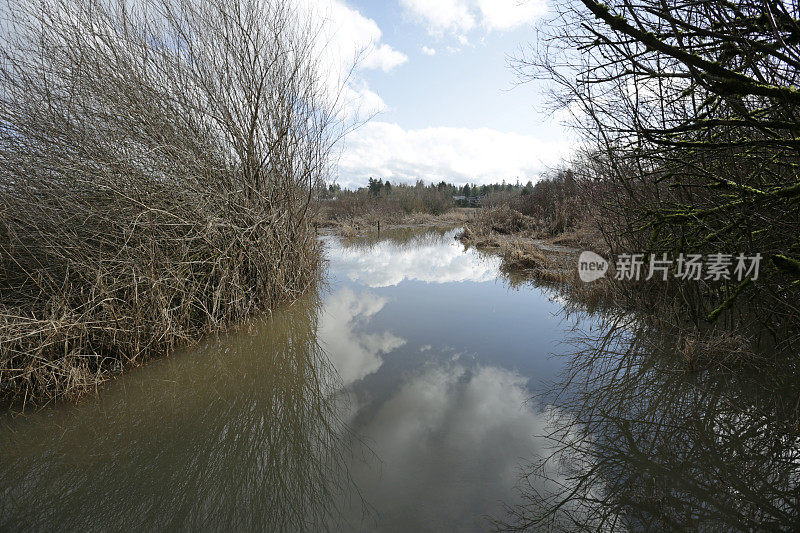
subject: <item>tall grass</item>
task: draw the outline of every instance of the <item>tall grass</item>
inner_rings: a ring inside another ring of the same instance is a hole
[[[320,78],[315,28],[282,0],[235,0],[223,3],[206,0],[79,0],[30,2],[8,0],[0,68],[0,402],[40,402],[83,394],[112,372],[130,366],[302,294],[318,280],[320,253],[311,222],[311,191],[327,175],[328,156],[341,131],[338,111],[328,104],[331,90]]]

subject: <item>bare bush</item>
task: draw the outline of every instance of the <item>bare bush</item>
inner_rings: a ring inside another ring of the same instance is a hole
[[[479,211],[473,219],[471,226],[475,231],[486,233],[491,232],[495,232],[501,234],[513,234],[534,227],[535,221],[504,203],[491,205]]]
[[[301,294],[318,280],[319,248],[310,222],[312,187],[327,176],[328,154],[342,130],[335,107],[329,105],[331,89],[320,79],[315,28],[282,0],[238,0],[223,3],[206,0],[145,0],[132,4],[123,0],[9,1],[0,73],[0,374],[3,400],[45,400],[84,393],[112,370],[132,365]]]

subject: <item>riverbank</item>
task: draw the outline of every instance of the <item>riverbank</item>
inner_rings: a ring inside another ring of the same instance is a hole
[[[607,278],[588,285],[581,281],[576,266],[581,250],[590,250],[600,253],[607,253],[607,246],[596,232],[586,223],[562,232],[551,232],[540,228],[535,220],[505,206],[478,209],[470,208],[457,208],[439,215],[424,213],[388,216],[362,215],[341,219],[327,218],[323,209],[316,223],[322,233],[348,238],[375,237],[386,231],[424,229],[450,230],[462,228],[456,237],[467,249],[473,248],[482,253],[500,257],[502,275],[512,284],[531,282],[558,290],[578,305],[592,311],[600,307],[613,305],[613,283]]]
[[[592,311],[602,307],[614,305],[614,285],[610,279],[604,278],[588,284],[580,280],[577,268],[578,258],[583,249],[606,255],[608,250],[599,233],[586,223],[577,225],[561,232],[554,232],[542,227],[538,221],[505,206],[482,209],[466,223],[458,239],[468,248],[473,247],[480,251],[498,256],[502,259],[501,270],[512,283],[532,282],[538,285],[545,285],[564,294],[574,303]]]
[[[407,214],[389,213],[367,213],[346,217],[333,217],[323,205],[315,221],[315,225],[324,232],[349,237],[370,234],[384,230],[411,228],[432,228],[451,229],[469,224],[476,215],[477,209],[467,208],[456,208],[438,215],[420,212]]]
[[[467,224],[458,238],[464,245],[502,258],[501,270],[512,284],[532,283],[555,291],[567,301],[571,307],[591,312],[601,311],[608,316],[625,316],[645,323],[656,330],[673,350],[672,357],[677,357],[685,366],[686,371],[712,370],[725,372],[747,368],[765,368],[770,365],[772,346],[759,347],[751,330],[732,327],[730,322],[693,321],[687,312],[684,298],[694,297],[687,291],[670,284],[627,282],[616,280],[612,263],[606,276],[589,283],[581,281],[577,266],[581,251],[592,251],[610,259],[612,254],[601,233],[587,220],[579,221],[564,231],[550,231],[535,219],[503,206],[480,210]]]
[[[323,267],[320,245],[310,215],[315,188],[328,178],[329,158],[341,136],[329,84],[321,91],[315,47],[317,32],[298,31],[306,21],[283,2],[268,2],[258,9],[238,3],[189,2],[183,10],[161,0],[123,9],[119,3],[69,1],[56,3],[14,2],[9,12],[9,33],[0,46],[4,64],[0,69],[0,292],[0,410],[77,399],[110,377],[296,300],[317,286]],[[192,51],[191,62],[181,48],[160,44],[180,42]],[[224,64],[238,57],[234,76]],[[248,121],[219,118],[248,116]],[[268,63],[268,81],[261,70]]]

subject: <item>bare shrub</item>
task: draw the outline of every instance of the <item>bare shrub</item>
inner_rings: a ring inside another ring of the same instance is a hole
[[[238,0],[223,3],[206,0],[146,0],[132,5],[121,0],[81,0],[30,2],[10,0],[0,73],[0,369],[3,400],[45,400],[82,394],[113,370],[136,363],[295,297],[317,282],[320,254],[311,221],[311,189],[327,173],[328,155],[343,127],[329,102],[330,88],[320,81],[314,28],[282,0]]]
[[[522,214],[518,211],[505,204],[492,205],[478,211],[472,220],[471,227],[472,231],[480,234],[484,234],[494,232],[501,234],[513,234],[528,229],[533,229],[535,224],[534,220]]]

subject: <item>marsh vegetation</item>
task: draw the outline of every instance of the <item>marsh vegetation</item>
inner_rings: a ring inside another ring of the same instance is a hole
[[[73,398],[93,388],[108,375],[238,322],[248,316],[297,298],[316,283],[320,273],[320,249],[311,223],[314,209],[312,191],[327,176],[330,150],[343,131],[330,85],[320,79],[317,27],[284,0],[217,2],[202,0],[125,2],[89,0],[31,2],[8,2],[0,70],[0,399],[4,404]]]

